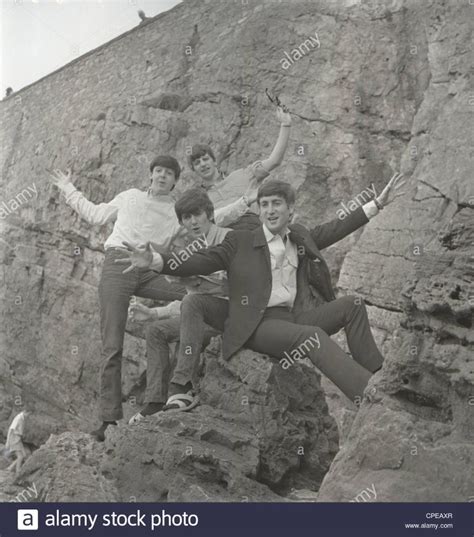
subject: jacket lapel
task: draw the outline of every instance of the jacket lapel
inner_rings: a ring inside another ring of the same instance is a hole
[[[315,260],[324,261],[323,257],[309,233],[301,224],[289,224],[290,234],[290,240],[297,246],[298,258],[299,262],[306,257]]]
[[[254,239],[253,244],[254,248],[263,248],[263,251],[267,267],[269,272],[271,273],[271,265],[270,254],[267,241],[261,225],[253,231]]]
[[[300,224],[293,224],[289,226],[291,232],[290,239],[297,245],[299,264],[298,271],[304,276],[305,280],[324,297],[325,301],[335,300],[335,296],[331,281],[330,273],[326,263],[320,251],[311,236],[309,231]],[[301,252],[299,247],[303,247]]]

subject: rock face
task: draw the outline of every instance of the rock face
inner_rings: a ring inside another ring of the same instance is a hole
[[[471,501],[474,496],[474,480],[470,471],[474,462],[474,364],[472,318],[474,292],[472,259],[474,230],[474,195],[472,177],[472,112],[472,80],[468,79],[470,64],[463,45],[472,39],[472,27],[467,23],[465,10],[454,3],[443,6],[433,3],[425,14],[423,45],[427,57],[422,69],[429,74],[428,83],[415,109],[406,146],[401,156],[400,168],[410,180],[403,202],[391,206],[367,228],[345,259],[339,281],[340,289],[359,290],[370,304],[372,321],[387,334],[385,350],[386,364],[381,373],[375,376],[369,389],[373,396],[362,404],[348,437],[326,477],[319,494],[320,501],[348,501],[368,487],[374,486],[379,501]]]
[[[317,373],[309,366],[297,364],[285,372],[278,363],[250,351],[242,351],[226,363],[220,357],[220,346],[206,350],[201,386],[202,405],[190,413],[172,412],[162,413],[133,426],[123,424],[108,430],[105,444],[98,444],[88,434],[67,432],[58,436],[54,435],[25,463],[17,483],[22,489],[34,488],[42,501],[278,501],[293,488],[317,490],[337,450],[338,438],[335,422],[329,415]],[[10,495],[18,494],[15,488]]]
[[[383,370],[374,377],[351,428],[355,410],[326,382],[328,402],[344,441],[318,493],[321,501],[351,501],[370,487],[378,501],[465,501],[474,496],[474,487],[466,468],[472,467],[474,390],[472,312],[474,304],[472,257],[474,194],[472,190],[472,112],[474,106],[470,59],[472,6],[465,2],[395,0],[390,2],[345,1],[239,2],[189,0],[79,59],[1,102],[1,264],[3,280],[0,374],[0,422],[3,432],[25,393],[35,399],[37,417],[30,442],[39,447],[53,432],[74,431],[51,439],[35,453],[24,472],[33,477],[39,456],[47,458],[71,443],[80,455],[70,455],[71,467],[94,477],[104,499],[131,496],[144,497],[237,499],[248,488],[251,498],[269,498],[292,487],[314,491],[332,456],[335,443],[333,422],[326,416],[317,386],[314,391],[265,399],[266,373],[255,374],[272,426],[258,441],[249,431],[259,430],[252,406],[247,415],[234,392],[222,390],[216,379],[239,374],[240,361],[230,361],[220,376],[208,369],[203,382],[206,404],[195,414],[150,422],[134,430],[121,426],[109,436],[104,454],[76,432],[93,426],[98,386],[99,338],[96,290],[108,228],[92,228],[73,214],[46,180],[44,169],[72,167],[76,185],[94,202],[106,201],[128,187],[146,188],[149,162],[156,153],[174,153],[183,164],[191,143],[212,143],[225,173],[270,153],[278,128],[264,90],[269,87],[296,115],[285,163],[272,175],[289,181],[299,189],[297,213],[305,225],[335,218],[374,185],[378,191],[395,170],[406,174],[405,193],[362,230],[324,252],[342,293],[359,293],[366,299],[375,336],[387,359]],[[129,414],[138,395],[145,365],[143,340],[134,332],[126,338],[123,388]],[[127,475],[146,475],[145,468],[154,470],[156,489],[126,488]],[[50,497],[87,497],[90,491],[85,484],[82,495],[70,496],[43,471]],[[303,471],[293,450],[304,438],[308,443]],[[144,458],[133,463],[129,452],[138,441]],[[291,418],[280,437],[285,405]],[[190,184],[194,176],[186,169],[182,185]],[[311,399],[309,417],[303,417],[306,398]],[[113,466],[116,455],[128,464]],[[156,446],[155,432],[166,440]],[[239,380],[237,394],[247,385]]]

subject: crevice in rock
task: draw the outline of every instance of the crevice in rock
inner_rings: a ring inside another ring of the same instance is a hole
[[[443,423],[451,423],[453,418],[451,407],[444,407],[436,401],[419,392],[408,389],[402,388],[396,393],[390,395],[396,400],[403,405],[405,411],[409,413],[429,421],[433,421]]]
[[[437,197],[441,197],[449,201],[457,204],[457,202],[445,194],[438,188],[432,185],[426,181],[422,179],[419,179],[419,182],[432,189],[441,195]],[[415,201],[419,201],[421,200],[417,200]]]
[[[371,301],[365,297],[364,301],[366,305],[371,306],[377,307],[379,309],[385,310],[387,311],[399,313],[403,313],[403,309],[397,308],[393,306],[389,306],[386,304],[382,305]]]

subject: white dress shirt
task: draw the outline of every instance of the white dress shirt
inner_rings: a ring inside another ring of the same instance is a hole
[[[287,228],[283,234],[285,241],[279,233],[275,235],[269,231],[267,227],[263,224],[263,229],[268,245],[270,253],[272,276],[272,288],[270,298],[267,307],[274,307],[276,306],[292,308],[296,297],[297,287],[297,278],[296,274],[298,265],[297,246],[291,242],[288,236],[290,232]],[[370,201],[362,207],[366,215],[369,220],[379,212],[374,201]]]
[[[264,224],[263,231],[267,241],[270,254],[272,277],[272,288],[270,298],[267,307],[282,306],[286,306],[292,308],[296,295],[296,274],[298,263],[297,248],[295,244],[290,241],[288,236],[290,232],[287,228],[283,234],[284,239],[280,234],[272,234]]]

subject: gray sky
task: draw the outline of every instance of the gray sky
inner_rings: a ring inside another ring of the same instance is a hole
[[[0,98],[4,97],[6,88],[10,86],[16,91],[48,74],[88,51],[108,41],[134,27],[140,22],[137,12],[141,8],[147,16],[154,16],[178,4],[181,0],[0,0]]]

